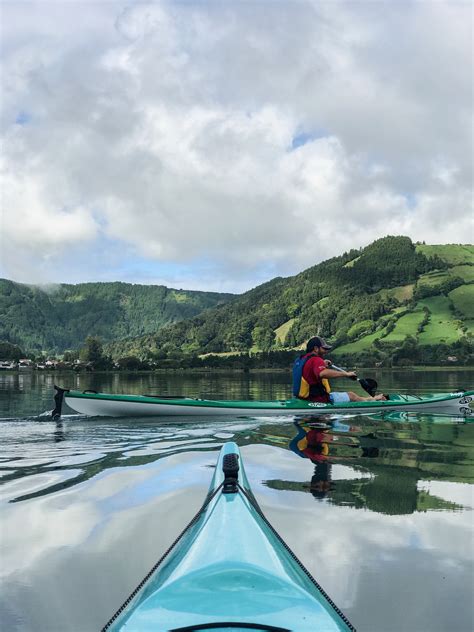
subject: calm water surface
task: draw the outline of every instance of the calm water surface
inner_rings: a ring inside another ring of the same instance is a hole
[[[198,375],[53,374],[25,373],[0,373],[0,500],[1,504],[0,557],[1,583],[0,614],[1,630],[86,632],[100,629],[197,511],[206,494],[220,446],[228,439],[238,442],[256,498],[270,521],[359,631],[473,631],[474,625],[472,598],[474,587],[473,541],[474,423],[458,418],[409,415],[327,417],[314,422],[281,418],[205,420],[161,424],[149,419],[89,419],[67,412],[60,423],[51,422],[46,413],[52,409],[52,386],[55,381],[65,387],[113,392],[180,394],[217,398],[260,399],[284,398],[289,394],[288,375],[283,373]],[[474,370],[371,372],[366,377],[376,377],[383,391],[432,392],[474,387]]]

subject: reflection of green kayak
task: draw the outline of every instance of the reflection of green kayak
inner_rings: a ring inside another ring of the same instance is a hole
[[[317,632],[346,631],[354,629],[351,625],[284,543],[262,514],[251,492],[243,467],[237,445],[229,442],[222,448],[207,498],[201,510],[170,549],[151,571],[104,629],[143,632],[198,630],[250,630],[284,631],[292,630]]]
[[[372,413],[394,411],[401,411],[425,413],[433,413],[468,416],[473,412],[469,405],[474,398],[474,391],[428,394],[423,396],[391,394],[389,401],[352,402],[340,404],[329,404],[292,399],[269,401],[249,401],[211,400],[183,397],[173,397],[146,395],[129,395],[97,393],[92,391],[78,391],[56,388],[58,392],[56,396],[57,404],[52,417],[60,416],[62,396],[69,407],[82,414],[93,416],[181,416],[185,417],[198,416],[220,416],[224,415],[243,416],[259,416],[304,415],[356,413]]]

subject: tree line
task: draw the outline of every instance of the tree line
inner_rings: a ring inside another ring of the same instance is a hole
[[[386,334],[395,327],[401,309],[413,310],[416,300],[438,293],[447,294],[464,281],[459,277],[449,276],[436,286],[419,285],[419,277],[429,272],[439,271],[441,279],[449,265],[437,255],[425,256],[407,236],[387,236],[363,248],[350,251],[314,266],[292,277],[274,279],[238,296],[209,293],[189,293],[158,287],[150,295],[149,288],[124,284],[84,284],[77,286],[63,286],[59,289],[61,322],[55,341],[56,347],[68,348],[67,354],[85,357],[92,352],[86,338],[100,340],[101,359],[86,360],[97,365],[136,368],[161,366],[222,366],[251,367],[284,366],[306,340],[317,333],[329,338],[338,347],[385,327]],[[371,349],[348,357],[352,362],[362,360],[387,363],[415,361],[415,354],[407,348],[402,355],[387,342],[378,341]],[[23,324],[32,317],[26,306],[28,292],[36,292],[38,302],[53,302],[58,299],[32,289],[22,290],[22,301],[18,302],[18,285],[0,281],[0,312],[4,309],[7,298],[24,316]],[[33,318],[29,329],[36,332],[36,347],[25,344],[26,350],[47,349],[37,341],[43,331]],[[64,347],[64,331],[74,329],[75,345]],[[468,335],[458,351],[461,358],[469,356],[470,339]],[[413,287],[412,298],[400,298],[396,291],[400,288]],[[428,348],[418,352],[418,361],[424,362],[433,357]],[[74,324],[79,320],[86,328],[80,338]],[[176,317],[178,305],[187,307]],[[6,338],[11,344],[17,343],[16,339]],[[411,346],[419,346],[415,338]],[[48,314],[45,306],[42,317]],[[4,338],[0,324],[0,338]]]

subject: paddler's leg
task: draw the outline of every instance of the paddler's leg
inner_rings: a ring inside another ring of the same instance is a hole
[[[332,403],[335,404],[346,403],[350,401],[352,402],[375,401],[384,401],[387,399],[385,395],[379,394],[374,397],[368,396],[364,397],[357,394],[351,391],[347,392],[332,391],[329,396]]]
[[[348,392],[349,397],[350,401],[384,401],[387,399],[384,394],[379,394],[373,397],[369,396],[363,397],[353,392]]]

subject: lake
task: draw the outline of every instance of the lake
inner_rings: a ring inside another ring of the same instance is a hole
[[[230,439],[240,446],[248,478],[263,512],[302,562],[358,630],[384,632],[473,631],[474,542],[473,538],[474,423],[468,419],[412,414],[334,416],[296,422],[292,418],[218,419],[159,424],[157,419],[85,418],[66,410],[61,421],[53,423],[47,414],[53,407],[53,383],[73,389],[123,393],[159,393],[229,399],[277,399],[289,396],[289,374],[282,372],[197,374],[123,373],[58,374],[25,371],[0,373],[0,494],[1,510],[0,543],[1,578],[0,619],[4,631],[99,631],[198,510],[206,494],[221,444]],[[377,379],[383,392],[438,392],[474,388],[474,369],[371,371],[359,374]],[[309,432],[317,434],[316,449],[305,449],[305,438]],[[354,389],[353,384],[341,379],[336,386]]]

